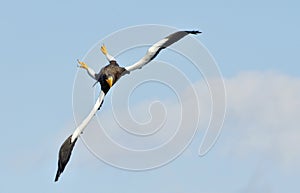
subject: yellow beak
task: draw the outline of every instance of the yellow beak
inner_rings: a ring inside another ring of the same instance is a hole
[[[113,78],[114,77],[110,76],[106,79],[106,81],[111,88],[113,84]]]

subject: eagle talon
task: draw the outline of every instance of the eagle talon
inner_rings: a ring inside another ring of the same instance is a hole
[[[107,55],[108,51],[107,53],[107,49],[105,45],[103,44],[101,47],[101,52],[105,55]]]
[[[88,65],[87,64],[83,62],[78,59],[77,60],[77,61],[79,65],[78,67],[86,69],[88,69]]]

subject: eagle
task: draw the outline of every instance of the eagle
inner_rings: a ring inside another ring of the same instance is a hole
[[[78,138],[93,117],[100,108],[104,100],[105,96],[113,85],[123,76],[137,69],[140,69],[154,59],[161,51],[184,37],[189,34],[197,35],[202,32],[195,30],[193,31],[178,31],[173,33],[152,45],[147,51],[145,55],[139,60],[135,63],[129,66],[125,67],[121,67],[113,56],[109,54],[105,45],[101,45],[101,51],[107,59],[109,63],[101,69],[99,73],[97,73],[84,62],[78,60],[79,67],[86,70],[89,76],[96,80],[95,84],[99,83],[101,87],[101,90],[98,98],[93,108],[86,118],[82,122],[75,130],[63,143],[60,148],[58,158],[58,167],[55,178],[55,182],[57,181],[64,170],[71,157],[72,151]]]

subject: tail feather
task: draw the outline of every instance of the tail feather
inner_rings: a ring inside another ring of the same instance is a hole
[[[66,139],[60,148],[59,153],[58,165],[58,169],[55,178],[55,182],[58,181],[59,178],[61,174],[64,170],[71,156],[72,152],[72,151],[77,140],[77,137],[72,143],[71,141],[72,135]]]

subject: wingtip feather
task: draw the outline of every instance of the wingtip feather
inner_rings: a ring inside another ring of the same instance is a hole
[[[184,31],[190,34],[192,34],[196,35],[201,33],[203,33],[197,30],[194,30],[190,31]]]
[[[54,182],[57,182],[61,173],[58,171],[57,171]]]
[[[66,166],[70,159],[72,152],[72,151],[77,140],[77,137],[72,143],[72,135],[66,139],[60,148],[59,152],[58,167],[54,182],[57,182],[61,174],[64,170]]]

